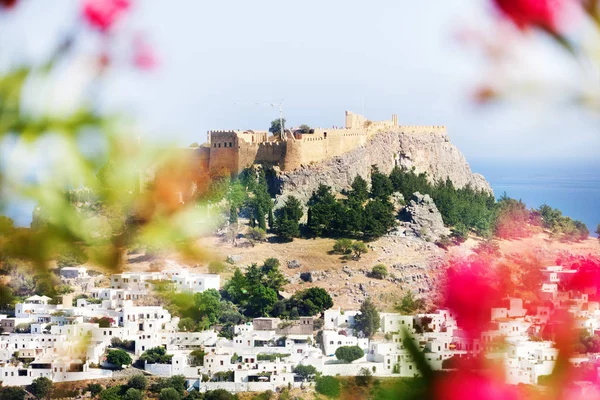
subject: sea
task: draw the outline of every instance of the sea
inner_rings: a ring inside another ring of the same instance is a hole
[[[472,170],[485,176],[492,186],[497,199],[505,192],[511,198],[520,199],[530,208],[536,208],[543,204],[547,204],[552,207],[561,210],[563,214],[586,224],[592,236],[597,237],[596,230],[600,221],[600,160],[592,160],[584,161],[580,160],[548,162],[539,162],[470,160]]]

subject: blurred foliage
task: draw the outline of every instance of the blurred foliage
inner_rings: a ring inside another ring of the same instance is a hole
[[[113,271],[121,270],[126,262],[126,249],[137,246],[178,252],[188,259],[195,261],[204,259],[205,253],[195,242],[198,236],[220,221],[213,217],[217,210],[209,204],[220,201],[224,195],[217,186],[222,180],[213,180],[198,169],[191,150],[149,145],[134,137],[132,125],[122,116],[105,114],[98,109],[93,98],[79,99],[75,110],[56,113],[32,105],[31,91],[52,84],[57,73],[70,61],[77,36],[69,35],[56,49],[46,62],[39,65],[23,65],[3,72],[0,76],[0,145],[10,150],[19,147],[31,152],[43,147],[50,149],[31,171],[18,171],[19,165],[7,164],[0,172],[0,214],[4,213],[7,202],[31,201],[36,205],[31,228],[16,228],[10,219],[0,216],[0,268],[10,276],[11,289],[0,287],[0,303],[9,304],[11,291],[17,295],[28,295],[34,289],[42,294],[55,295],[56,278],[47,272],[56,260],[59,267],[72,266],[88,263]],[[96,68],[88,86],[97,85],[104,68]]]

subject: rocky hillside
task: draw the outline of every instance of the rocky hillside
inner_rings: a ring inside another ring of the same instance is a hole
[[[320,183],[324,183],[332,187],[336,192],[349,187],[356,175],[360,175],[369,181],[371,165],[375,164],[382,172],[389,174],[395,165],[399,165],[408,168],[415,168],[418,173],[425,171],[432,180],[444,180],[449,177],[456,187],[463,187],[469,184],[474,188],[480,189],[492,193],[491,186],[482,175],[473,173],[464,156],[457,147],[450,143],[449,137],[445,134],[434,132],[427,133],[391,132],[383,132],[376,135],[364,146],[356,149],[341,156],[289,172],[279,174],[277,183],[280,197],[291,195],[298,197],[303,202],[307,200]]]

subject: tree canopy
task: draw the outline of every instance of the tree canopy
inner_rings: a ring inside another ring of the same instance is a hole
[[[380,327],[380,318],[379,313],[369,297],[362,304],[360,308],[360,314],[355,315],[355,327],[357,331],[361,331],[367,337],[372,337]]]

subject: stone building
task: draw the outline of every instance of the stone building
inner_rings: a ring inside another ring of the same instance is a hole
[[[374,122],[367,119],[363,116],[346,111],[345,116],[345,128],[319,128],[311,129],[311,133],[303,133],[297,130],[286,129],[284,140],[278,140],[267,131],[241,130],[216,130],[208,132],[208,142],[198,148],[190,149],[193,153],[196,161],[200,168],[213,174],[219,174],[226,171],[232,174],[236,174],[256,163],[276,166],[283,171],[290,171],[298,168],[303,165],[308,165],[332,158],[343,154],[365,145],[370,138],[377,133],[393,131],[417,133],[423,131],[431,132],[435,130],[445,134],[445,127],[398,126],[397,114],[392,115],[392,120]]]

